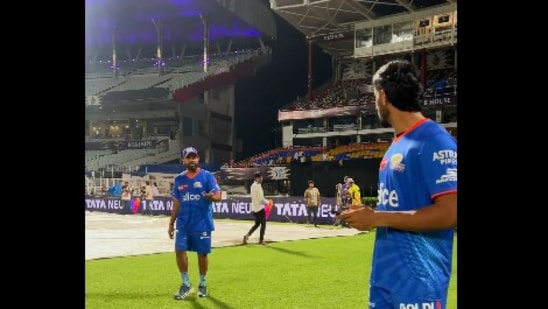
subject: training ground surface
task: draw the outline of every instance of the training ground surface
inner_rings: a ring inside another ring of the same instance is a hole
[[[125,215],[85,211],[85,238],[86,242],[85,259],[87,260],[147,254],[173,252],[174,240],[170,239],[167,232],[168,228],[169,217],[161,216]],[[361,232],[354,229],[326,226],[316,228],[302,224],[267,222],[265,237],[267,243],[315,238],[356,235]],[[241,245],[243,236],[253,224],[252,220],[239,220],[217,219],[215,223],[216,230],[212,234],[212,247],[219,247]],[[248,245],[255,245],[258,241],[259,229],[257,229],[249,240]]]

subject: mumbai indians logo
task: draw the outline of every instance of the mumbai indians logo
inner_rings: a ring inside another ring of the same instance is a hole
[[[405,168],[405,164],[401,163],[403,160],[403,155],[400,153],[397,154],[394,154],[390,159],[390,169],[401,172],[403,172]]]

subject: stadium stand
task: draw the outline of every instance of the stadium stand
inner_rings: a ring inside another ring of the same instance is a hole
[[[454,135],[457,130],[457,18],[456,1],[426,0],[386,2],[347,0],[307,1],[296,0],[270,1],[270,10],[260,6],[258,1],[228,1],[214,0],[174,2],[159,0],[153,11],[168,11],[189,12],[212,8],[209,19],[194,16],[192,21],[178,21],[186,27],[176,27],[190,33],[201,33],[192,38],[182,33],[165,38],[163,46],[172,46],[171,57],[156,46],[156,36],[139,36],[140,42],[125,45],[128,57],[112,58],[112,47],[107,43],[107,53],[99,56],[90,49],[86,62],[86,139],[90,144],[96,140],[150,141],[165,138],[167,146],[152,146],[139,149],[96,149],[92,147],[86,150],[86,173],[93,171],[132,171],[142,173],[157,165],[176,162],[182,144],[191,144],[204,151],[203,157],[208,164],[223,165],[221,169],[242,168],[253,169],[266,166],[291,168],[296,163],[320,163],[378,159],[392,139],[393,130],[380,125],[375,109],[371,85],[371,74],[381,65],[392,59],[408,59],[420,67],[425,89],[423,114],[442,123]],[[234,155],[241,146],[234,131],[234,83],[239,77],[251,75],[262,66],[269,63],[272,53],[267,41],[277,37],[272,13],[277,14],[305,35],[308,46],[317,45],[333,57],[334,74],[328,82],[313,90],[309,79],[309,89],[278,110],[280,146],[235,163]],[[223,20],[258,34],[243,40],[235,39],[248,36],[242,32],[220,39],[217,32],[208,37],[202,36],[204,27],[228,29],[226,24],[214,24]],[[122,0],[112,4],[115,12],[131,4],[131,0]],[[133,23],[131,32],[144,33],[144,25],[141,21]],[[109,40],[98,35],[90,39],[90,47]],[[128,40],[129,32],[117,34],[120,41]],[[185,41],[169,42],[175,37],[181,38]],[[209,43],[217,48],[215,52],[209,49]],[[236,47],[237,41],[246,43]],[[327,22],[324,16],[332,16]]]

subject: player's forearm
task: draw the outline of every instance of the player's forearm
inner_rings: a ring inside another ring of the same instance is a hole
[[[220,202],[222,199],[222,194],[220,190],[219,192],[217,192],[213,195],[212,196],[211,200],[214,202]]]
[[[420,232],[425,231],[444,229],[455,228],[457,225],[457,221],[456,206],[454,210],[450,205],[431,205],[416,211],[399,211],[395,212],[381,211],[375,211],[376,221],[376,226],[381,227],[389,227],[403,230]]]
[[[173,204],[173,206],[171,212],[170,220],[169,224],[172,225],[175,223],[179,210],[180,206],[180,202],[177,200],[175,200]]]

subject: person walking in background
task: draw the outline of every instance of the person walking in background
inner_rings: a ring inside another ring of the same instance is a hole
[[[144,185],[142,185],[139,190],[139,201],[138,206],[139,204],[140,212],[144,215],[148,214],[147,213],[147,211],[146,206],[144,200],[145,202],[147,194],[146,191],[146,186]]]
[[[346,199],[347,191],[349,189],[342,189],[345,185],[342,183],[337,183],[335,187],[336,193],[335,192],[336,198],[336,208],[334,214],[339,214],[343,211],[347,209],[347,197]],[[335,216],[335,221],[333,225],[335,226],[339,226],[343,227],[348,225],[347,224],[337,216]],[[347,176],[346,175],[345,179],[349,177]]]
[[[122,200],[123,212],[125,214],[131,214],[132,212],[131,207],[131,203],[132,193],[133,189],[132,189],[127,181],[125,181],[122,187],[121,202]]]
[[[173,297],[177,300],[184,299],[192,292],[192,287],[188,273],[188,260],[187,251],[193,251],[197,253],[200,279],[198,290],[198,297],[204,297],[208,295],[206,280],[208,268],[208,255],[211,251],[211,239],[212,233],[215,229],[213,218],[213,202],[221,201],[221,191],[215,177],[211,172],[198,167],[199,159],[197,150],[192,147],[186,147],[182,153],[182,162],[187,169],[175,177],[172,195],[174,201],[168,228],[168,234],[171,240],[175,236],[175,247],[176,263],[183,283]]]
[[[335,205],[335,211],[340,212],[342,211],[343,204],[342,187],[342,183],[337,183],[335,186],[335,198],[336,196]]]
[[[445,309],[452,268],[454,233],[457,223],[457,143],[444,127],[421,114],[422,98],[422,86],[417,68],[407,61],[398,60],[382,65],[372,78],[377,113],[382,123],[393,127],[396,135],[380,162],[378,189],[379,197],[376,209],[356,205],[339,216],[359,231],[376,229],[376,233],[369,287],[369,308],[380,309],[407,308],[417,304],[428,304],[430,308]]]
[[[353,178],[348,178],[347,181],[348,185],[348,189],[347,191],[349,203],[352,205],[361,205],[362,203],[361,198],[361,194],[359,186],[355,184]]]
[[[153,197],[156,197],[160,195],[159,189],[157,184],[155,181],[152,186],[152,189]]]
[[[351,199],[348,193],[349,186],[348,182],[349,176],[344,176],[342,185],[341,186],[341,195],[343,207],[347,207],[345,206],[351,204]]]
[[[259,236],[259,244],[265,245],[264,238],[266,227],[266,213],[264,207],[264,205],[268,203],[268,201],[264,196],[264,192],[262,186],[262,181],[263,179],[260,171],[254,172],[254,181],[250,188],[252,208],[252,213],[254,217],[254,225],[250,229],[243,237],[243,244],[245,245],[248,243],[249,237],[253,234],[256,229],[260,227]]]
[[[314,185],[313,180],[308,180],[308,187],[304,193],[304,198],[307,209],[307,224],[311,224],[310,218],[312,215],[314,227],[317,227],[317,218],[318,208],[321,202],[320,195],[320,191]]]
[[[153,215],[151,207],[152,207],[154,198],[153,189],[154,188],[150,185],[150,181],[145,181],[145,186],[144,184],[141,188],[141,196],[142,214],[145,215]]]

